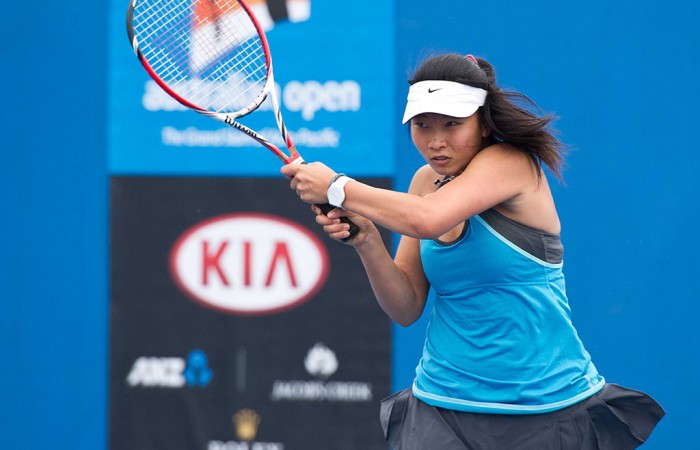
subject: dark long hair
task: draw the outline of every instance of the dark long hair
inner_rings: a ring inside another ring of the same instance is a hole
[[[553,114],[535,114],[522,105],[531,106],[538,112],[542,111],[530,98],[520,92],[503,90],[496,83],[495,70],[489,62],[482,58],[471,59],[459,54],[444,54],[427,58],[416,70],[409,80],[409,84],[427,80],[437,80],[452,81],[487,90],[488,94],[484,105],[479,110],[482,119],[491,131],[486,144],[507,143],[527,154],[538,167],[544,162],[560,180],[565,150],[565,146],[555,135],[556,131],[551,128],[551,122],[557,119]]]

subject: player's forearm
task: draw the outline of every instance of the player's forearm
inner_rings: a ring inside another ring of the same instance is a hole
[[[375,238],[369,240],[361,246],[355,246],[361,259],[377,301],[386,314],[395,322],[403,326],[408,326],[415,322],[422,314],[425,304],[425,295],[416,292],[416,288],[411,283],[408,276],[397,266],[381,241],[378,231]]]
[[[345,185],[346,197],[343,207],[348,210],[359,214],[386,228],[403,235],[418,238],[435,238],[444,232],[435,226],[441,222],[435,220],[438,213],[425,199],[419,196],[373,187],[354,180]]]

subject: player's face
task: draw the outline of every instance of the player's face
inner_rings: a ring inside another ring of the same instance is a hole
[[[424,113],[411,118],[411,133],[414,144],[427,162],[438,174],[447,176],[452,175],[457,175],[465,169],[471,160],[482,147],[482,142],[487,133],[481,125],[478,113],[466,118],[459,118],[433,113]]]

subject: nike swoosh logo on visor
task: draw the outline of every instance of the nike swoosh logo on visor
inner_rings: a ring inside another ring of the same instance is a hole
[[[433,89],[429,88],[428,91],[428,93],[432,93],[436,91],[443,89],[441,88],[437,88]]]

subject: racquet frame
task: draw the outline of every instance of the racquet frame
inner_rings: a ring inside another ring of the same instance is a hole
[[[271,54],[266,36],[260,24],[248,5],[244,1],[238,0],[238,3],[247,14],[255,28],[261,43],[265,56],[267,75],[265,84],[261,92],[250,105],[243,109],[232,113],[225,113],[210,111],[192,103],[181,96],[164,81],[156,72],[141,51],[139,42],[133,30],[132,24],[134,8],[138,0],[132,0],[127,11],[127,31],[130,43],[137,57],[151,78],[169,95],[183,105],[201,114],[219,121],[243,132],[268,149],[285,164],[293,163],[298,164],[304,162],[293,143],[282,117],[280,105],[275,89],[275,85]],[[269,96],[276,122],[281,135],[288,149],[288,154],[283,151],[259,133],[236,120],[256,110]]]

